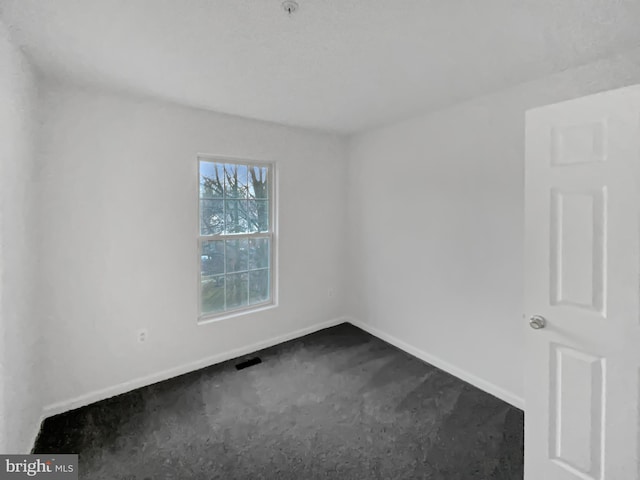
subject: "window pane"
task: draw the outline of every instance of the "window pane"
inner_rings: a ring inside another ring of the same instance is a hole
[[[201,281],[201,309],[202,313],[217,313],[225,310],[225,279],[223,275],[206,278]]]
[[[227,164],[224,165],[225,177],[225,198],[237,198],[246,199],[248,190],[247,181],[247,165],[239,165]]]
[[[258,232],[269,232],[269,200],[249,200],[247,204],[247,223],[249,227],[249,231],[253,233]]]
[[[226,219],[225,228],[225,233],[248,233],[247,206],[247,200],[225,200],[225,215]]]
[[[225,240],[226,248],[226,272],[232,272],[244,271],[248,270],[248,239],[240,239],[236,240]]]
[[[269,231],[269,222],[270,224],[269,215],[269,205],[267,200],[257,200],[257,208],[259,227],[259,232],[265,232]]]
[[[264,167],[251,166],[253,167],[249,167],[248,176],[248,180],[249,198],[258,199],[267,199],[269,190],[268,185],[268,169]]]
[[[203,278],[224,273],[224,261],[225,257],[224,252],[224,241],[205,241],[202,243],[201,258],[201,274]]]
[[[269,270],[266,269],[262,270],[258,270],[249,272],[250,278],[249,282],[250,286],[249,299],[249,303],[252,304],[261,303],[269,300],[270,295],[269,282]]]
[[[222,233],[224,229],[224,205],[222,200],[214,199],[200,199],[200,227],[201,235],[213,235]]]
[[[270,248],[269,247],[270,239],[266,238],[261,238],[257,239],[253,239],[249,240],[249,269],[252,270],[269,267]]]
[[[200,161],[200,198],[222,198],[224,189],[224,170],[222,165],[212,162]]]
[[[258,220],[257,211],[257,206],[255,200],[248,200],[247,205],[247,218],[248,230],[250,233],[254,233],[259,232],[260,225]]]
[[[229,309],[244,306],[248,304],[248,273],[241,273],[239,274],[231,274],[226,276],[226,299],[227,309]]]
[[[269,209],[268,200],[249,200],[247,206],[248,215],[247,220],[250,232],[269,232]]]

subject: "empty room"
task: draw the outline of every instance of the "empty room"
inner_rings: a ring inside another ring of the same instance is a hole
[[[38,478],[131,480],[188,479],[640,480],[640,1],[629,0],[0,0],[0,479]]]

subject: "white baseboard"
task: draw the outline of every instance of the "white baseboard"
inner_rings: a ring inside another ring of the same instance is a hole
[[[203,368],[267,348],[327,328],[346,322],[352,324],[410,354],[455,376],[521,409],[524,409],[524,400],[518,396],[445,361],[440,358],[427,353],[379,329],[351,317],[339,317],[334,319],[238,348],[159,372],[127,381],[113,386],[87,393],[71,399],[48,405],[43,410],[42,419],[87,405],[102,400]],[[37,437],[42,422],[39,422],[34,437],[34,442]]]
[[[426,352],[375,327],[371,326],[366,323],[356,319],[348,317],[346,321],[400,349],[454,376],[459,378],[492,395],[499,398],[512,405],[524,411],[524,399],[502,388],[448,362]]]
[[[34,430],[35,430],[30,438],[32,439],[31,446],[31,450],[25,452],[23,453],[28,454],[32,453],[33,449],[34,448],[42,427],[42,425],[46,417],[43,410],[40,416],[39,420],[35,426],[34,424]]]
[[[43,409],[43,419],[58,414],[84,406],[102,400],[181,375],[251,353],[331,327],[349,321],[345,316],[337,318],[255,343],[208,357],[176,367],[131,380],[106,388],[84,394],[74,398],[49,405]]]

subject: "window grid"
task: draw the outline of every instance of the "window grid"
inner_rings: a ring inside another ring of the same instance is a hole
[[[211,281],[216,278],[220,277],[224,278],[224,291],[223,295],[224,301],[224,308],[220,312],[228,312],[227,305],[227,285],[226,278],[228,275],[247,274],[247,293],[246,297],[247,302],[246,307],[254,307],[270,303],[272,299],[268,298],[263,302],[250,303],[251,293],[251,272],[265,271],[268,272],[271,270],[270,258],[268,259],[268,267],[250,268],[239,270],[234,270],[228,271],[226,258],[227,240],[233,240],[247,238],[244,234],[232,234],[227,236],[221,235],[207,236],[202,239],[202,243],[206,243],[218,241],[222,241],[224,246],[224,252],[223,271],[222,273],[210,275],[208,280]],[[268,244],[270,257],[271,245],[271,235],[266,235],[261,233],[248,238],[256,238],[269,240]],[[269,285],[269,297],[271,297],[271,281],[270,277],[268,281]],[[214,315],[202,312],[203,315]],[[249,259],[247,257],[247,267],[249,263]],[[230,239],[229,236],[237,237]],[[201,246],[200,251],[203,251]]]
[[[273,166],[267,164],[239,162],[203,157],[199,157],[199,234],[200,272],[199,319],[207,319],[273,304],[274,295],[273,286],[273,257],[274,253],[273,232]],[[221,240],[223,253],[221,271],[205,275],[202,262],[205,256],[211,261],[211,253],[206,253],[205,246]],[[217,282],[222,279],[222,304],[211,310],[205,310],[203,298],[203,286],[208,283]],[[203,187],[202,163],[209,163],[215,170],[218,187],[220,183],[219,173],[223,174],[222,191],[217,190],[206,196]],[[221,202],[222,212],[221,224],[213,228],[203,220],[203,211],[206,204],[210,209],[213,204],[208,202]],[[228,260],[232,254],[237,255],[242,247],[241,243],[236,244],[234,253],[229,242],[246,240],[243,265],[246,261],[246,268],[229,269]],[[246,202],[245,217],[241,220],[237,209],[233,223],[229,221],[228,209],[229,201]],[[252,273],[266,272],[266,279],[262,280],[263,289],[257,291],[256,301],[252,289]],[[259,248],[251,240],[265,240],[262,249],[266,248],[266,256],[262,262],[252,256],[252,248]],[[238,170],[242,168],[244,175],[240,188],[244,191],[238,192],[238,180],[235,187],[229,187],[228,169],[234,172],[234,177],[238,179]],[[240,291],[239,301],[230,301],[230,289],[241,287],[246,283],[246,292]],[[252,180],[251,169],[260,172],[261,192],[257,192],[257,186]],[[251,218],[249,206],[251,201],[255,202],[255,217]],[[240,281],[232,286],[228,280],[237,275]],[[245,232],[233,232],[241,223]],[[208,233],[213,230],[218,233]]]

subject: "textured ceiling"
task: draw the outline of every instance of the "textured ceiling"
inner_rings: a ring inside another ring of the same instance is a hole
[[[289,19],[280,6],[281,0],[0,0],[0,16],[10,28],[14,39],[45,74],[163,98],[191,106],[282,123],[349,133],[373,127],[601,58],[640,45],[640,0],[299,0],[300,11]]]

